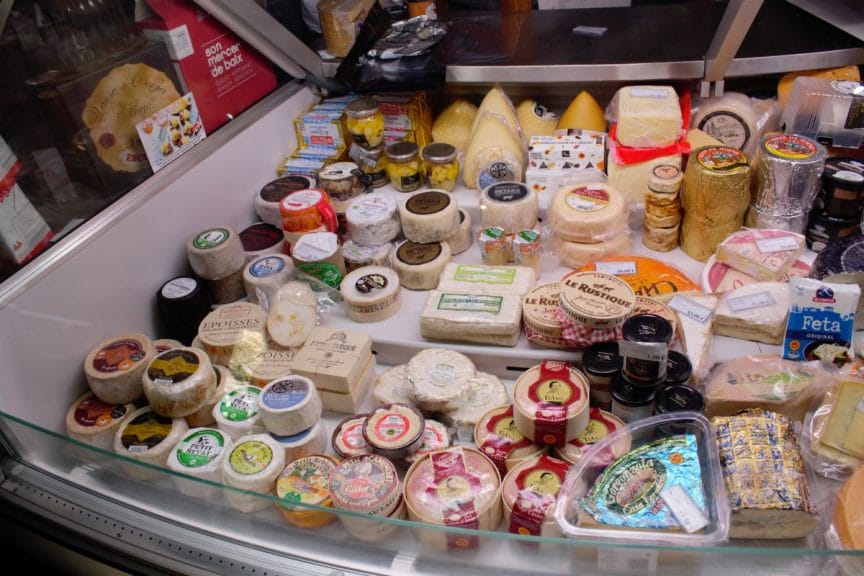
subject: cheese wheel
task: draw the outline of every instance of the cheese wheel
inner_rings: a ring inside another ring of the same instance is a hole
[[[336,214],[325,192],[319,189],[309,189],[292,192],[281,201],[279,206],[282,219],[282,229],[288,232],[310,232],[323,226],[329,231],[335,231],[337,227]]]
[[[642,240],[643,245],[652,250],[660,252],[667,252],[673,250],[678,246],[679,234],[679,229],[677,226],[670,228],[658,228],[650,227],[646,225],[644,229]]]
[[[361,196],[351,203],[345,214],[348,234],[353,241],[359,245],[372,246],[388,243],[395,239],[401,231],[400,217],[397,203],[390,196],[380,193]]]
[[[135,409],[134,404],[110,404],[100,401],[92,392],[88,392],[76,400],[67,412],[65,421],[67,433],[71,438],[107,451],[113,451],[115,434],[125,420]]]
[[[342,251],[346,269],[349,273],[365,266],[390,266],[390,257],[393,250],[393,244],[389,243],[373,246],[362,246],[349,239],[342,245]]]
[[[331,232],[314,232],[303,235],[292,247],[291,254],[293,262],[297,269],[316,278],[322,282],[337,289],[345,273],[345,265],[337,235]]]
[[[377,407],[368,414],[363,426],[363,436],[373,452],[389,459],[398,459],[407,457],[415,453],[422,443],[425,424],[425,419],[417,408],[404,404],[392,404]]]
[[[239,489],[267,494],[275,493],[276,480],[285,466],[284,452],[279,443],[267,434],[255,434],[241,437],[237,440],[222,464],[222,475],[224,483]],[[271,506],[271,502],[266,498],[245,494],[232,490],[225,490],[224,494],[229,505],[242,512],[247,513],[265,509]]]
[[[437,190],[431,190],[414,194],[405,202],[400,204],[399,208],[402,230],[406,238],[417,243],[426,243],[442,241],[448,238],[459,225],[459,209],[455,197],[443,191]]]
[[[188,430],[172,449],[167,461],[167,467],[176,472],[202,480],[213,482],[222,482],[222,462],[233,446],[233,442],[229,436],[220,430],[202,427]],[[221,489],[201,482],[196,482],[177,475],[172,475],[175,485],[180,492],[196,498],[216,498],[220,496]]]
[[[559,296],[559,309],[572,321],[592,329],[608,329],[621,325],[631,313],[636,303],[635,292],[627,282],[616,276],[595,272],[580,272],[564,277]]]
[[[626,425],[621,419],[609,412],[596,408],[591,408],[589,416],[589,423],[585,430],[576,438],[562,446],[556,446],[555,452],[558,457],[571,464],[575,464],[592,445],[600,441],[618,429],[622,428]],[[621,435],[612,447],[612,457],[617,460],[631,450],[631,439],[629,435]]]
[[[433,289],[437,286],[439,277],[445,266],[449,263],[451,256],[449,245],[444,242],[437,242],[422,244],[408,240],[403,242],[396,247],[391,258],[394,269],[399,276],[400,282],[403,287],[413,290],[426,290]]]
[[[137,410],[130,415],[115,432],[113,448],[115,453],[133,460],[160,467],[165,467],[172,449],[189,428],[183,418],[172,418],[159,415],[151,407],[147,406]],[[158,472],[145,467],[129,465],[123,467],[134,477],[143,480],[155,479],[163,476]]]
[[[312,428],[320,419],[323,408],[320,398],[313,382],[305,377],[292,375],[274,380],[265,386],[258,397],[258,408],[261,415],[261,420],[269,433],[280,436],[291,436]]]
[[[277,291],[273,298],[266,322],[268,334],[275,343],[284,347],[297,347],[303,344],[316,326],[318,321],[317,308],[317,298],[307,284],[301,282],[293,281],[285,285]]]
[[[338,460],[322,454],[312,454],[290,462],[276,480],[276,496],[285,503],[280,503],[279,508],[285,520],[291,524],[303,528],[315,528],[327,525],[337,520],[337,515],[320,510],[320,508],[332,507],[329,485],[329,477],[338,464]],[[318,510],[302,506],[303,504],[317,506]]]
[[[292,249],[299,239],[305,235],[310,233],[321,232],[327,232],[328,230],[326,226],[322,225],[312,230],[295,232],[285,231],[283,235],[288,255],[290,255]]]
[[[682,114],[678,97],[672,86],[625,86],[618,91],[616,104],[617,128],[616,135],[618,142],[625,146],[645,148],[654,148],[672,145],[683,135]]]
[[[390,368],[377,377],[373,389],[373,397],[376,403],[380,405],[399,403],[408,404],[412,404],[413,387],[406,373],[406,365],[402,364]]]
[[[484,188],[480,195],[481,228],[500,227],[508,234],[512,234],[520,230],[533,228],[537,224],[538,208],[538,201],[537,194],[527,188],[524,184],[517,182],[499,182]]]
[[[215,424],[215,419],[212,412],[214,407],[225,394],[239,385],[226,367],[219,365],[213,365],[215,376],[215,388],[203,405],[196,411],[186,416],[185,419],[190,428],[204,427]]]
[[[290,258],[281,254],[275,254],[262,257],[252,261],[244,268],[243,279],[246,295],[250,302],[260,304],[262,308],[269,309],[272,298],[275,293],[280,287],[288,282],[290,273],[293,267]]]
[[[449,447],[453,444],[448,427],[444,424],[434,420],[426,419],[424,425],[424,430],[419,448],[411,455],[403,459],[400,463],[409,465],[421,456],[428,453]]]
[[[504,522],[509,532],[516,534],[557,538],[562,536],[561,530],[555,520],[555,502],[570,468],[570,463],[544,455],[524,462],[510,470],[502,481],[502,494]]]
[[[143,388],[148,401],[158,414],[174,418],[187,416],[194,413],[204,405],[216,389],[216,376],[209,358],[204,352],[195,348],[186,347],[167,351],[155,357],[148,365],[143,378]]]
[[[861,550],[864,546],[864,531],[862,527],[864,523],[864,511],[862,511],[858,497],[864,487],[864,469],[859,468],[844,484],[839,491],[833,514],[833,524],[844,550]]]
[[[513,405],[509,405],[493,408],[486,412],[475,425],[473,439],[479,450],[493,462],[499,471],[503,475],[523,461],[543,455],[547,450],[546,446],[534,444],[520,432],[515,423]]]
[[[562,337],[562,329],[556,314],[561,287],[560,283],[551,283],[536,288],[523,297],[523,322],[528,341],[536,345],[549,348],[568,349],[569,347]]]
[[[683,178],[683,174],[679,166],[671,164],[661,164],[652,168],[648,182],[648,192],[653,194],[652,198],[656,201],[658,200],[658,195],[667,194],[675,198],[680,189]]]
[[[252,385],[262,388],[273,380],[291,372],[291,365],[298,352],[297,348],[284,348],[270,341],[267,349],[261,355],[250,362],[239,367],[240,378]]]
[[[460,207],[459,212],[459,225],[450,237],[445,240],[454,256],[462,253],[469,249],[473,242],[472,227],[472,223],[470,213]]]
[[[287,436],[282,436],[270,433],[270,436],[280,444],[284,450],[286,462],[292,462],[298,459],[314,454],[322,453],[327,449],[328,439],[326,427],[322,421],[318,421],[310,427],[296,434]]]
[[[335,508],[361,514],[365,517],[386,517],[396,511],[401,502],[401,487],[395,466],[387,459],[374,454],[369,454],[349,458],[340,463],[330,475],[330,492]],[[370,520],[358,519],[352,516],[345,515],[339,517],[350,535],[361,540],[378,539],[378,523]]]
[[[477,372],[474,378],[470,380],[468,388],[463,399],[456,408],[444,413],[444,420],[455,427],[460,438],[471,438],[477,422],[493,407],[508,405],[510,401],[507,389],[498,377],[484,372]]]
[[[566,241],[557,237],[553,237],[553,249],[563,264],[571,268],[579,268],[586,264],[611,256],[625,254],[630,251],[631,243],[630,237],[624,232],[606,241],[597,243],[587,244]]]
[[[560,362],[544,361],[541,365],[535,366],[524,373],[516,382],[514,388],[514,422],[521,433],[527,438],[537,443],[562,445],[578,437],[587,427],[589,419],[588,381],[583,374],[568,364]]]
[[[264,426],[262,422],[258,404],[258,400],[261,390],[253,386],[241,386],[226,393],[213,408],[213,416],[219,429],[224,431],[235,440],[245,435],[264,432]]]
[[[149,337],[139,333],[127,333],[103,340],[87,354],[84,363],[85,375],[89,386],[98,399],[109,404],[123,404],[135,401],[144,397],[142,378],[148,364],[155,355],[155,349]]]
[[[183,347],[184,345],[180,341],[172,339],[157,339],[152,342],[157,354],[159,354],[168,350]]]
[[[266,315],[263,309],[256,304],[246,303],[234,303],[219,307],[204,318],[199,326],[198,336],[204,349],[214,363],[229,366],[246,363],[260,355],[266,348],[265,326]]]
[[[279,205],[284,198],[293,192],[314,187],[314,183],[311,178],[301,175],[289,175],[274,180],[263,186],[256,196],[254,204],[256,212],[262,221],[282,229],[282,217]]]
[[[469,389],[472,380],[476,375],[476,370],[472,361],[461,353],[447,349],[425,349],[413,356],[406,366],[406,374],[411,383],[413,403],[424,411],[433,412],[456,408]]]
[[[348,317],[357,322],[379,322],[393,316],[399,310],[401,303],[401,291],[398,274],[389,268],[378,266],[369,266],[354,271],[346,276],[342,283],[340,290],[345,302],[345,306]]]
[[[245,254],[242,243],[238,234],[232,227],[226,225],[206,229],[197,233],[187,241],[187,256],[191,267],[198,276],[206,280],[218,280],[228,277],[244,265],[245,261]]]
[[[237,301],[243,299],[246,295],[243,279],[243,273],[246,266],[242,266],[224,278],[216,280],[204,280],[214,304],[225,304]]]
[[[370,355],[365,363],[358,376],[350,385],[349,391],[345,393],[334,392],[327,390],[322,390],[319,392],[325,409],[334,412],[353,414],[357,413],[364,402],[368,391],[375,378],[376,362],[374,355]]]
[[[244,248],[245,258],[246,263],[250,262],[264,256],[272,254],[280,254],[284,253],[285,244],[284,239],[284,234],[281,228],[264,222],[258,222],[243,229],[239,234],[241,242]]]
[[[574,184],[560,189],[556,194],[548,214],[550,228],[558,238],[571,242],[592,243],[611,240],[621,235],[627,226],[627,205],[624,195],[613,187],[603,183]]]
[[[736,92],[725,92],[721,97],[708,99],[701,102],[691,120],[691,126],[704,132],[727,146],[751,153],[755,150],[754,140],[758,140],[759,133],[757,112],[752,100],[746,95]]]

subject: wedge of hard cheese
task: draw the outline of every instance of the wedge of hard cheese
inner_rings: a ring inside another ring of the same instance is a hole
[[[715,311],[713,327],[714,334],[771,344],[782,344],[789,307],[789,287],[787,283],[773,282],[758,282],[745,285],[723,294]]]

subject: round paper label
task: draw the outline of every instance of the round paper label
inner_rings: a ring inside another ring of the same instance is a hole
[[[442,252],[442,248],[440,243],[436,242],[428,244],[423,244],[407,241],[400,245],[397,251],[397,258],[402,262],[411,265],[422,265],[433,261],[440,256]]]
[[[194,237],[193,242],[193,246],[199,249],[211,249],[221,245],[227,241],[230,236],[230,232],[226,229],[222,228],[214,228],[203,231]]]
[[[220,401],[219,408],[221,415],[226,419],[232,422],[239,422],[253,418],[258,412],[258,397],[260,393],[260,389],[253,387],[246,387],[230,392]]]
[[[700,165],[709,170],[714,171],[725,171],[749,165],[746,157],[741,151],[731,147],[727,147],[714,146],[700,150],[697,155],[697,160]]]
[[[168,299],[179,299],[192,294],[198,285],[197,281],[192,278],[184,277],[171,280],[162,287],[162,295]]]
[[[79,425],[89,427],[102,427],[110,425],[112,422],[125,416],[127,412],[126,406],[122,405],[113,405],[105,403],[92,395],[79,403],[74,414],[74,419]]]
[[[580,212],[593,212],[603,210],[609,203],[609,194],[601,188],[579,187],[567,193],[566,200],[567,205],[573,209]]]
[[[122,339],[110,343],[98,351],[92,362],[93,368],[100,372],[107,373],[112,373],[120,371],[126,371],[132,369],[135,365],[146,357],[146,353],[141,342],[130,339]]]
[[[406,209],[410,212],[421,215],[435,214],[440,212],[450,205],[451,199],[449,195],[441,192],[433,191],[417,193],[406,201]]]
[[[387,278],[381,274],[368,274],[360,277],[355,283],[355,287],[357,291],[363,294],[372,294],[383,291],[389,285]]]
[[[181,382],[194,374],[200,368],[200,361],[197,355],[191,351],[181,350],[170,350],[161,354],[152,361],[147,369],[147,374],[150,379],[159,384],[166,385],[172,385]]]
[[[251,275],[258,278],[269,277],[282,272],[285,268],[285,261],[279,257],[267,256],[269,257],[264,257],[254,262],[249,269]]]
[[[239,474],[244,475],[251,475],[259,473],[266,469],[268,465],[272,462],[273,454],[271,447],[264,442],[256,440],[250,440],[239,444],[234,447],[229,456],[229,462],[233,470]]]
[[[778,135],[768,138],[764,143],[764,147],[766,151],[773,155],[786,159],[801,160],[809,158],[817,153],[817,149],[813,144],[802,138],[794,135]]]
[[[176,455],[177,459],[184,467],[191,468],[196,468],[204,466],[217,458],[224,448],[225,443],[222,433],[214,430],[202,430],[189,435],[182,439],[176,448]]]

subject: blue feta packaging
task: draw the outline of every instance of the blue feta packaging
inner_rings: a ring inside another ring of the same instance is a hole
[[[787,322],[783,351],[783,359],[802,361],[820,360],[841,366],[854,357],[851,346],[853,335],[856,310],[861,291],[859,286],[852,284],[828,283],[813,279],[792,277],[790,281],[790,311]]]

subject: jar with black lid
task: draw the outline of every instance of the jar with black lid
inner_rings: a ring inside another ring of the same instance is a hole
[[[664,387],[656,393],[655,400],[655,413],[659,415],[675,412],[687,411],[704,412],[704,399],[701,393],[691,386],[685,385],[675,385]]]
[[[828,217],[843,220],[856,218],[860,219],[862,207],[864,203],[864,163],[852,158],[838,157],[826,158],[822,179],[822,184],[820,192],[816,199],[814,212],[819,211]]]
[[[612,414],[618,417],[626,423],[629,423],[652,416],[656,391],[655,387],[635,385],[627,380],[623,374],[619,374],[612,380],[611,393],[612,404],[611,409]]]
[[[670,386],[682,384],[686,384],[689,380],[692,374],[692,364],[687,356],[677,351],[669,350],[667,358],[667,364],[665,385]]]
[[[618,352],[618,342],[605,342],[592,345],[583,352],[582,359],[582,367],[589,381],[590,399],[591,405],[607,410],[611,409],[611,402],[610,389],[613,378],[621,371],[622,359]]]
[[[623,359],[623,366],[622,371],[629,381],[637,385],[648,386],[655,386],[663,382],[666,376],[668,351],[668,344],[671,340],[673,333],[672,325],[667,319],[655,314],[637,314],[627,319],[624,323],[622,329],[624,341],[619,344],[619,352]]]

